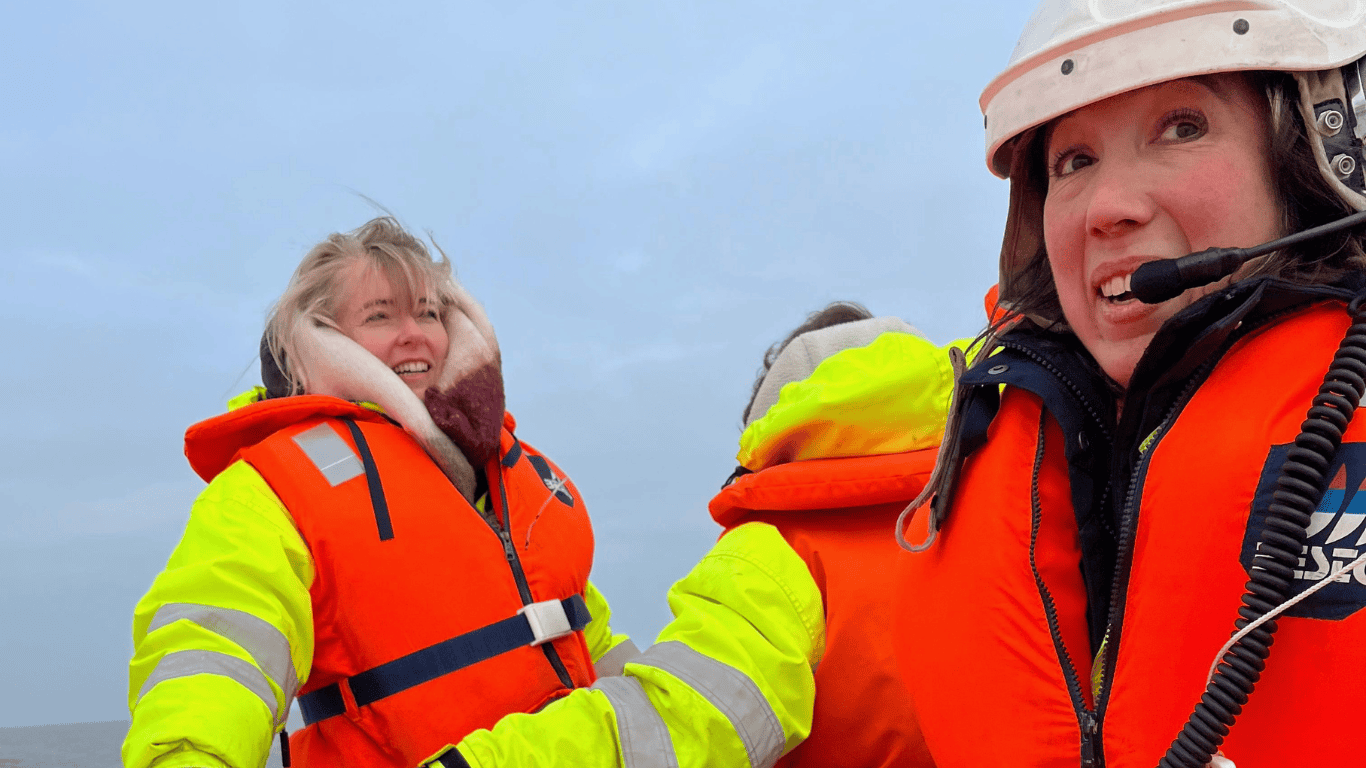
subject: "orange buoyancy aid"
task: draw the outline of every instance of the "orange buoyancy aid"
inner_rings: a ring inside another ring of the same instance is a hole
[[[592,560],[593,538],[582,498],[560,469],[513,436],[514,420],[505,414],[499,454],[483,468],[488,480],[488,511],[496,517],[497,528],[470,505],[413,439],[377,412],[329,396],[298,396],[255,403],[190,427],[185,449],[193,467],[206,481],[240,458],[257,470],[280,498],[313,554],[316,576],[311,588],[315,648],[312,668],[299,696],[331,690],[345,711],[310,724],[290,737],[294,761],[301,766],[363,765],[409,768],[477,728],[489,728],[504,714],[535,711],[549,701],[595,680],[592,661],[581,630],[536,646],[524,645],[359,706],[351,678],[395,660],[512,617],[528,603],[569,599],[584,592]]]
[[[825,652],[815,672],[816,693],[811,736],[777,762],[780,767],[840,765],[877,766],[931,766],[911,704],[897,675],[891,626],[895,586],[888,576],[902,553],[894,538],[895,521],[905,505],[919,494],[934,467],[935,448],[904,453],[850,458],[814,459],[772,466],[740,478],[717,494],[710,503],[711,515],[728,530],[752,520],[772,524],[807,564],[822,596],[826,620]]]
[[[1146,438],[1131,492],[1136,516],[1128,557],[1121,546],[1114,606],[1093,677],[1077,536],[1060,428],[1037,395],[1007,386],[984,445],[966,458],[949,513],[934,547],[902,560],[897,582],[917,599],[905,602],[898,620],[899,661],[932,754],[940,768],[997,764],[1048,766],[1104,765],[1108,768],[1147,768],[1157,764],[1197,704],[1215,654],[1232,633],[1258,530],[1249,520],[1256,496],[1268,493],[1349,321],[1340,301],[1305,308],[1235,342],[1173,419]],[[1265,671],[1221,749],[1240,768],[1358,763],[1356,695],[1365,685],[1366,574],[1354,574],[1331,595],[1318,594],[1281,619]],[[1329,562],[1348,562],[1365,548],[1366,496],[1350,501],[1366,477],[1366,420],[1357,415],[1346,434],[1329,493],[1315,516],[1294,591],[1301,591],[1327,572]],[[1083,754],[1083,730],[1102,754]]]

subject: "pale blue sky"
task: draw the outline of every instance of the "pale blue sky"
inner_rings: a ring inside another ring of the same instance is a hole
[[[1007,187],[984,169],[978,93],[1004,64],[1030,10],[1025,2],[511,2],[366,5],[359,3],[25,3],[7,12],[0,150],[5,237],[0,245],[0,299],[8,439],[0,453],[0,727],[125,718],[131,608],[170,554],[201,484],[180,454],[184,427],[221,411],[225,398],[257,382],[255,351],[265,313],[305,249],[331,231],[355,228],[375,213],[357,192],[383,203],[411,227],[432,231],[493,320],[503,349],[509,402],[522,438],[556,459],[583,491],[599,541],[594,578],[613,604],[616,625],[645,646],[669,618],[663,595],[718,535],[705,504],[734,466],[739,417],[764,349],[824,303],[845,298],[906,319],[939,343],[980,330],[982,294],[993,283]]]

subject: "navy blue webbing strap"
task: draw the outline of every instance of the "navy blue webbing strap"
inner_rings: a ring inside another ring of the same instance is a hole
[[[346,681],[358,708],[376,701],[474,664],[531,644],[538,639],[527,614],[519,614],[446,640],[353,676]],[[346,706],[339,684],[334,683],[298,697],[301,712],[307,725],[344,713]],[[581,594],[559,601],[571,631],[580,631],[590,622],[591,616]]]
[[[382,541],[392,540],[394,536],[390,515],[375,461],[362,432],[354,420],[347,418],[341,419],[346,425],[356,443],[365,472],[369,492],[376,519],[379,536]]]
[[[290,750],[290,746],[287,729],[283,728],[280,732],[280,748],[281,764],[282,768],[291,768],[292,764]]]
[[[427,768],[431,766],[439,765],[443,768],[470,768],[468,763],[460,752],[455,747],[451,747],[438,755],[427,762],[422,764],[421,768]]]
[[[513,438],[513,444],[501,461],[502,465],[509,468],[515,466],[523,451],[519,441],[514,435]]]

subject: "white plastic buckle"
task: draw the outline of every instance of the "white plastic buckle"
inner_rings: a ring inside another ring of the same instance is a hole
[[[531,646],[537,645],[572,634],[574,630],[560,600],[553,599],[527,605],[517,611],[518,615],[524,615],[527,619],[534,636]]]

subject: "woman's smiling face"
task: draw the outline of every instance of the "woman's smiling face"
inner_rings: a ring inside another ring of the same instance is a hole
[[[449,338],[435,298],[411,296],[375,265],[358,260],[347,268],[335,321],[340,330],[393,370],[421,400],[427,388],[438,384],[449,347]]]
[[[1053,279],[1067,323],[1108,375],[1126,388],[1137,363],[1161,324],[1180,310],[1228,284],[1232,278],[1186,292],[1162,304],[1144,305],[1128,293],[1128,279],[1143,262],[1176,258],[1212,247],[1248,247],[1282,235],[1282,212],[1272,181],[1268,155],[1266,100],[1240,75],[1218,75],[1166,82],[1106,99],[1059,117],[1047,129],[1046,158],[1049,182],[1044,208],[1044,237]]]

